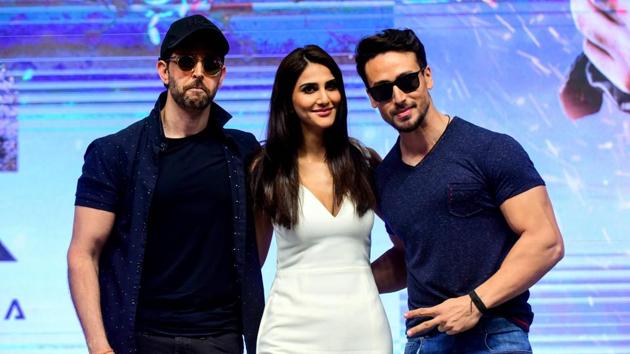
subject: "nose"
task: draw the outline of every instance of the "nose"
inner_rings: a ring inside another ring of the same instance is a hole
[[[204,74],[203,61],[198,59],[194,66],[192,72],[193,77],[203,77]]]
[[[327,90],[324,88],[319,91],[319,96],[316,102],[318,105],[325,106],[330,102],[330,98],[329,98]]]
[[[396,86],[394,85],[392,89],[393,91],[392,95],[394,103],[400,103],[404,101],[405,99],[405,93]]]

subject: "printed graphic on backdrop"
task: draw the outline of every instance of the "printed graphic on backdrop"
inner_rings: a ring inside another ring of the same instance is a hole
[[[95,138],[110,134],[146,116],[162,87],[154,69],[160,42],[170,22],[186,14],[203,13],[224,29],[232,49],[226,60],[228,75],[216,99],[234,116],[229,127],[247,130],[263,138],[274,74],[280,58],[296,46],[315,43],[331,52],[342,68],[348,98],[350,134],[384,155],[396,141],[396,135],[371,107],[353,61],[354,46],[361,37],[387,27],[412,28],[423,39],[436,84],[431,94],[440,110],[496,131],[512,135],[524,146],[547,183],[566,246],[566,256],[532,291],[531,303],[536,314],[530,337],[536,354],[630,353],[629,293],[630,251],[630,120],[627,83],[630,47],[628,8],[630,0],[547,0],[543,1],[445,0],[344,1],[240,0],[112,0],[77,2],[57,1],[5,1],[0,12],[0,168],[0,280],[0,301],[0,354],[77,354],[86,352],[83,335],[68,294],[66,255],[72,224],[74,190],[86,147]],[[402,315],[407,309],[407,293],[403,292],[382,295],[398,354],[406,343]],[[391,246],[382,224],[376,224],[372,236],[372,257],[377,257]],[[275,272],[275,253],[271,253],[263,269],[264,281],[269,287]]]
[[[0,262],[7,261],[16,261],[16,259],[14,257],[2,243],[0,240]]]
[[[567,116],[573,119],[581,118],[599,112],[605,98],[610,100],[621,111],[630,114],[630,51],[626,50],[630,47],[630,2],[619,1],[603,1],[571,0],[571,14],[578,30],[584,37],[584,51],[578,55],[571,68],[567,81],[562,87],[560,95],[562,106]]]
[[[17,299],[13,299],[10,304],[8,309],[4,317],[4,321],[11,320],[22,320],[26,319],[26,318],[22,309]]]
[[[17,104],[18,100],[13,77],[7,74],[5,65],[0,64],[0,172],[5,171],[17,171],[17,126]]]

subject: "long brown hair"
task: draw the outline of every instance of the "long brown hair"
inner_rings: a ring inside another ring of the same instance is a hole
[[[353,200],[358,214],[363,215],[369,209],[375,207],[376,199],[373,191],[372,174],[371,169],[362,151],[350,141],[347,131],[347,102],[341,70],[332,57],[318,46],[310,45],[294,50],[281,61],[276,73],[270,103],[270,109],[265,146],[255,158],[251,169],[250,184],[255,209],[264,211],[273,223],[291,229],[298,221],[298,201],[299,179],[297,164],[297,155],[304,142],[300,121],[294,110],[292,99],[293,91],[299,77],[309,63],[321,64],[328,68],[334,77],[341,95],[341,99],[333,125],[324,131],[323,139],[326,153],[326,160],[333,178],[334,205],[340,205],[346,195]]]

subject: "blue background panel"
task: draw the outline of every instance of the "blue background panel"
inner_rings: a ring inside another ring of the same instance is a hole
[[[389,27],[411,27],[424,42],[436,85],[431,93],[438,110],[514,136],[523,145],[546,181],[565,241],[566,257],[532,289],[531,303],[536,314],[530,337],[536,353],[630,353],[630,118],[606,98],[599,113],[577,120],[568,119],[561,108],[558,95],[575,57],[580,53],[583,39],[573,23],[568,1],[311,1],[222,1],[116,0],[93,2],[67,1],[0,1],[0,244],[0,353],[84,353],[86,348],[67,288],[65,255],[71,235],[74,193],[86,147],[93,139],[116,131],[147,115],[162,88],[155,69],[160,40],[171,22],[187,14],[203,13],[224,29],[232,48],[227,60],[228,75],[216,100],[235,116],[230,125],[264,137],[271,88],[276,67],[283,56],[296,47],[314,42],[331,52],[342,68],[349,102],[350,133],[384,155],[395,142],[396,134],[371,107],[351,56],[359,38]],[[382,295],[394,337],[396,352],[401,351],[405,341],[402,314],[406,309],[406,292]],[[391,246],[381,221],[376,221],[372,236],[372,258],[376,258]],[[267,291],[274,276],[274,247],[263,270]]]

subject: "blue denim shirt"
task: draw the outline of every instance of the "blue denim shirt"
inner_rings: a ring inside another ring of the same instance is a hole
[[[159,112],[166,102],[166,92],[162,92],[149,116],[112,135],[97,139],[87,147],[82,174],[78,181],[75,205],[113,212],[116,216],[112,230],[102,250],[99,262],[99,277],[102,315],[108,339],[116,353],[136,353],[134,336],[135,320],[148,226],[150,206],[158,175],[158,162],[161,151],[165,151],[166,144]],[[247,351],[254,354],[257,333],[264,305],[262,278],[256,245],[253,219],[247,194],[245,169],[249,159],[259,148],[259,144],[253,134],[222,127],[232,116],[213,102],[209,124],[213,124],[221,133],[229,174],[232,196],[234,250],[237,281],[240,291],[239,299],[241,304],[242,325]]]

